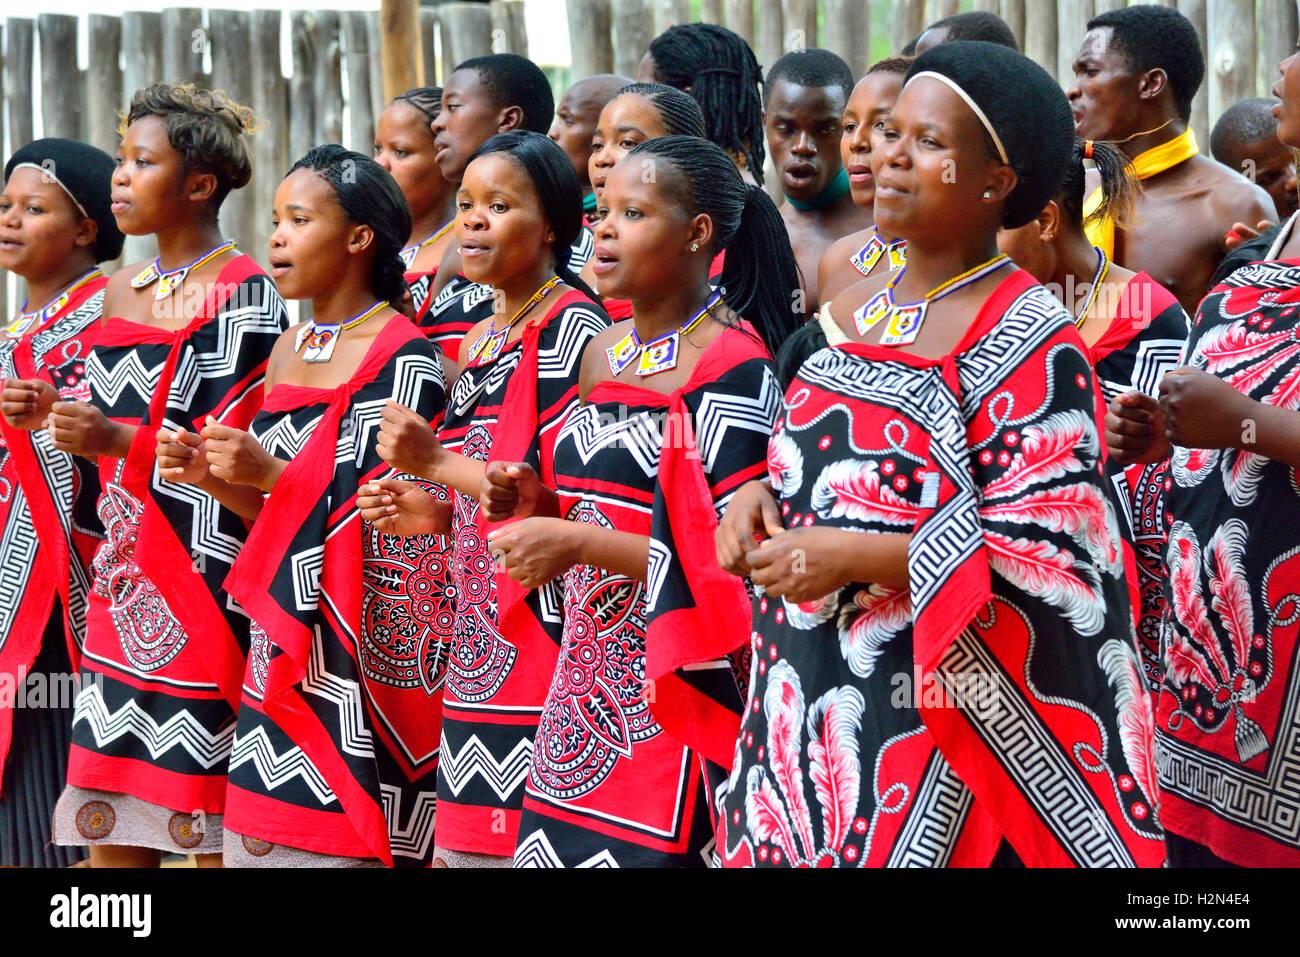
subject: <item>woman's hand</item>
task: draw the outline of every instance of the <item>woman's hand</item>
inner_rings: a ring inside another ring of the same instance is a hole
[[[52,406],[59,398],[59,392],[48,382],[41,379],[26,380],[6,379],[0,392],[0,412],[11,427],[28,430],[35,430],[44,427]]]
[[[390,399],[382,410],[376,450],[381,459],[398,471],[435,481],[437,464],[444,451],[439,443],[435,432],[426,419],[408,408]]]
[[[719,523],[715,536],[717,561],[726,572],[742,577],[750,576],[752,570],[746,559],[747,554],[754,549],[756,543],[777,536],[785,531],[776,501],[769,487],[763,481],[753,480],[741,486],[734,495]]]
[[[1110,404],[1105,419],[1105,441],[1110,458],[1123,467],[1136,463],[1150,464],[1162,461],[1170,455],[1170,445],[1159,403],[1156,399],[1134,390],[1116,396]]]
[[[1168,440],[1181,447],[1207,449],[1244,448],[1254,444],[1245,440],[1255,432],[1251,408],[1255,403],[1224,381],[1206,372],[1185,366],[1168,373],[1161,382],[1159,404]]]
[[[745,562],[751,570],[749,576],[754,585],[762,587],[769,597],[782,597],[793,603],[812,601],[833,593],[852,579],[845,574],[842,550],[847,547],[868,547],[867,537],[833,528],[812,526],[779,532],[745,553]],[[853,535],[853,541],[845,541],[844,535]]]
[[[271,455],[247,432],[219,424],[212,416],[208,416],[201,435],[204,440],[208,468],[211,475],[233,485],[251,485],[269,494],[287,464]]]
[[[405,480],[389,478],[368,483],[359,487],[357,502],[362,518],[383,533],[403,536],[441,534],[448,534],[451,530],[452,502],[438,499],[421,486]]]
[[[200,435],[182,428],[174,432],[162,429],[158,430],[156,455],[160,476],[165,480],[177,483],[199,484],[209,477],[209,466],[204,442]]]
[[[1264,232],[1271,228],[1276,224],[1268,220],[1260,220],[1254,229],[1243,223],[1236,222],[1224,238],[1224,248],[1226,252],[1231,252],[1247,241],[1257,238]]]
[[[480,506],[486,519],[492,522],[500,522],[512,518],[525,518],[531,516],[536,508],[542,485],[536,471],[528,464],[523,462],[515,463],[491,462],[486,467],[480,493]]]
[[[127,454],[134,431],[110,420],[96,406],[80,401],[54,401],[48,416],[48,429],[56,449],[89,458],[104,456],[122,458]]]
[[[488,548],[494,559],[503,566],[509,576],[518,581],[525,589],[534,589],[553,580],[579,561],[579,538],[582,528],[575,523],[556,518],[530,517],[495,530],[488,535]]]

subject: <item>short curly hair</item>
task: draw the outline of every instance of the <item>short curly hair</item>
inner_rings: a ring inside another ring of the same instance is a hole
[[[1176,10],[1152,3],[1116,9],[1099,15],[1087,23],[1087,30],[1109,27],[1112,31],[1111,44],[1128,62],[1134,70],[1140,72],[1158,68],[1165,71],[1181,118],[1184,122],[1190,118],[1193,98],[1203,82],[1205,74],[1205,61],[1199,38],[1191,21]]]
[[[232,189],[242,188],[251,180],[252,162],[249,139],[255,128],[255,118],[251,109],[235,102],[222,92],[204,89],[192,84],[157,83],[137,91],[133,96],[118,132],[123,136],[128,127],[144,117],[157,116],[165,123],[169,144],[182,155],[187,171],[197,170],[214,175],[218,181],[213,204],[219,206]]]

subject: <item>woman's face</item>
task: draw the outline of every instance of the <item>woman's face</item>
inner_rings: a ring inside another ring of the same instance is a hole
[[[273,231],[270,240],[269,264],[279,292],[286,299],[308,300],[319,296],[333,288],[348,268],[348,257],[361,252],[372,243],[373,237],[368,227],[351,222],[339,203],[331,186],[315,170],[297,169],[284,178],[277,189],[274,202]]]
[[[1300,44],[1296,50],[1280,64],[1281,78],[1271,91],[1282,102],[1273,107],[1273,114],[1278,118],[1277,137],[1284,145],[1294,149],[1300,148]]]
[[[481,156],[468,164],[457,198],[455,230],[465,276],[476,283],[497,286],[507,284],[512,278],[536,271],[542,259],[554,259],[554,232],[544,214],[539,197],[531,180],[522,167],[505,153],[497,152]]]
[[[849,176],[851,195],[856,206],[871,209],[875,196],[875,183],[870,164],[873,137],[878,136],[884,117],[890,113],[902,88],[902,75],[883,70],[868,75],[858,82],[852,91],[843,116],[840,146],[842,161]]]
[[[405,197],[415,221],[428,214],[446,193],[446,182],[435,159],[434,137],[426,115],[405,101],[397,100],[388,105],[377,121],[373,155],[377,163],[391,173]]]
[[[57,275],[65,269],[68,260],[75,252],[93,247],[96,233],[94,222],[83,217],[63,188],[41,170],[30,167],[14,169],[0,194],[0,268],[32,280]],[[32,303],[33,308],[42,304]]]
[[[112,178],[112,210],[120,230],[126,235],[149,235],[174,223],[178,209],[186,200],[187,177],[183,156],[170,145],[164,121],[158,116],[145,116],[135,122],[127,129],[117,153],[117,166]]]
[[[665,185],[666,176],[645,177],[640,156],[623,159],[607,177],[601,204],[601,218],[595,225],[594,271],[601,296],[637,301],[652,297],[680,283],[688,256],[708,256],[708,234],[701,240],[696,224]],[[697,243],[700,248],[692,252],[691,243]],[[674,172],[669,175],[674,179],[681,174]]]
[[[592,141],[592,151],[588,168],[590,182],[598,198],[602,195],[606,179],[616,164],[639,143],[668,135],[659,112],[647,98],[638,94],[624,94],[613,99],[602,109]]]
[[[990,155],[981,123],[959,95],[938,79],[919,77],[904,89],[884,125],[870,157],[876,188],[874,204],[876,224],[888,235],[912,241],[925,236],[949,236],[957,229],[982,218],[989,205],[981,196],[990,185],[993,172],[1003,165]]]

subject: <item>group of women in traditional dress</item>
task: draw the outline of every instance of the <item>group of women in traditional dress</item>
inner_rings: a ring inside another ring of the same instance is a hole
[[[1162,824],[1194,817],[1160,795],[1154,747],[1220,749],[1226,724],[1243,761],[1265,754],[1294,707],[1268,684],[1293,658],[1296,625],[1286,522],[1251,530],[1259,504],[1294,505],[1300,348],[1292,343],[1300,243],[1285,231],[1269,255],[1216,287],[1193,324],[1161,285],[1110,263],[1084,236],[1091,215],[1122,225],[1135,187],[1115,147],[1076,140],[1067,99],[1046,71],[1005,46],[959,41],[874,65],[849,96],[841,144],[853,199],[875,224],[832,245],[819,267],[820,311],[799,313],[800,275],[780,213],[764,191],[755,57],[729,30],[693,23],[654,40],[636,82],[621,86],[595,118],[586,215],[579,172],[546,133],[554,106],[544,74],[527,59],[503,53],[460,63],[442,88],[408,90],[379,115],[372,156],[322,144],[298,159],[276,188],[267,272],[220,232],[221,202],[250,179],[251,113],[217,92],[158,83],[132,97],[116,159],[73,140],[39,139],[13,154],[0,198],[0,265],[26,280],[28,300],[1,343],[0,671],[20,677],[0,706],[0,855],[7,864],[152,866],[167,852],[193,853],[201,866],[1157,866],[1169,854]],[[1225,841],[1295,864],[1300,844],[1224,830],[1192,848],[1230,858]],[[36,676],[77,674],[75,707],[20,707]],[[1282,141],[1300,147],[1300,66],[1284,63]],[[159,256],[105,275],[127,236],[153,237]],[[1099,209],[1084,216],[1088,169],[1100,182]],[[1221,643],[1206,607],[1227,622]]]

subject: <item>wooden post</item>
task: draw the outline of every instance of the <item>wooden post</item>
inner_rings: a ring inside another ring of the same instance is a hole
[[[1207,0],[1177,0],[1177,10],[1192,22],[1200,39],[1207,65],[1207,78],[1195,96],[1192,105],[1192,128],[1202,148],[1208,150],[1208,142],[1210,127],[1210,88],[1213,84],[1212,79],[1213,66],[1208,51],[1208,19]]]
[[[379,52],[381,47],[381,18],[378,10],[364,11],[368,54],[367,60],[369,68],[372,114],[377,118],[388,102],[384,95],[384,85],[382,60]],[[444,79],[450,68],[445,44],[441,49]]]
[[[201,10],[197,8],[179,7],[168,7],[162,11],[163,37],[163,76],[156,78],[168,82],[194,83],[201,86],[207,83],[203,69],[204,52],[209,40],[208,31],[203,27]]]
[[[855,78],[864,75],[870,63],[870,3],[865,0],[824,0],[822,34],[825,47],[841,56],[849,65]]]
[[[1025,23],[1024,54],[1055,76],[1057,60],[1057,26],[1056,19],[1057,9],[1055,0],[1025,0]]]
[[[1094,10],[1093,15],[1095,16],[1121,8],[1128,5],[1127,0],[1094,0]]]
[[[1216,0],[1209,11],[1213,18],[1209,24],[1209,36],[1213,38],[1207,57],[1207,75],[1209,82],[1209,116],[1216,119],[1230,106],[1243,99],[1254,96],[1256,75],[1255,60],[1255,0]]]
[[[752,46],[754,42],[754,0],[726,0],[725,25]]]
[[[1260,96],[1269,96],[1280,75],[1279,66],[1282,61],[1290,56],[1294,49],[1294,40],[1300,30],[1300,21],[1295,0],[1267,0],[1259,5],[1258,15],[1261,40],[1257,65],[1256,94]]]
[[[418,8],[418,0],[381,0],[381,44],[380,49],[383,74],[383,88],[385,103],[407,89],[420,85],[421,62]]]
[[[250,28],[248,11],[214,9],[209,11],[209,23],[211,39],[211,88],[224,92],[232,101],[252,107],[252,69],[250,59]],[[252,181],[244,188],[232,191],[223,203],[221,221],[224,235],[237,241],[239,247],[264,265],[267,260],[267,242],[259,234],[269,235],[269,231],[256,229],[256,222],[269,220],[271,213],[270,208],[257,211],[252,187],[258,178],[258,170],[254,165]],[[252,150],[254,141],[250,139],[248,147]]]
[[[376,123],[378,118],[373,109],[373,98],[370,86],[369,51],[365,12],[359,11],[349,11],[343,15],[343,32],[345,48],[345,63],[347,71],[349,90],[348,104],[349,115],[348,147],[361,152],[368,152],[374,141]]]
[[[503,48],[495,52],[508,52],[528,57],[528,41],[525,17],[525,0],[493,0],[490,4],[493,27],[493,47],[495,51],[500,42]]]
[[[418,10],[419,20],[422,86],[436,86],[438,77],[436,49],[434,38],[438,30],[439,15],[436,8],[422,7]]]
[[[693,18],[691,10],[690,0],[654,0],[656,35],[665,31],[674,25],[691,22]],[[777,2],[777,0],[765,0],[765,2]]]
[[[700,21],[713,24],[723,24],[723,0],[700,0]]]
[[[938,21],[955,15],[959,12],[960,0],[926,0],[924,23],[921,30]]]
[[[29,18],[9,18],[6,23],[5,87],[11,91],[30,90],[32,86],[34,62],[33,51],[34,30],[35,22]],[[8,98],[9,121],[8,125],[9,153],[34,139],[32,103],[30,95],[19,96],[11,94]]]
[[[162,17],[160,13],[128,11],[122,14],[121,40],[123,51],[123,112],[127,109],[134,92],[159,81],[162,74]],[[153,237],[126,236],[122,261],[129,264],[157,256],[157,244]]]
[[[444,61],[454,66],[470,58],[490,54],[492,50],[492,27],[491,12],[485,4],[457,2],[443,5],[439,12],[440,32]],[[604,35],[609,36],[607,27]],[[579,55],[576,49],[574,55]]]
[[[280,42],[282,27],[282,11],[264,9],[252,11],[250,28],[251,86],[250,104],[262,127],[253,135],[254,174],[246,191],[251,191],[253,215],[253,238],[247,252],[260,262],[265,262],[268,254],[271,216],[276,188],[291,164],[288,146],[288,110],[287,83],[282,72]]]
[[[924,0],[893,0],[893,20],[891,38],[891,54],[898,55],[911,40],[918,35],[924,27]]]
[[[80,84],[74,79],[78,76],[77,57],[77,34],[78,20],[77,16],[54,14],[39,14],[38,29],[40,45],[42,103],[42,136],[81,139],[83,100]]]
[[[1093,0],[1057,0],[1057,55],[1055,69],[1049,68],[1049,72],[1056,76],[1063,87],[1068,87],[1073,80],[1072,62],[1080,48],[1082,40],[1086,33],[1086,24],[1093,16]]]
[[[999,0],[973,0],[972,11],[989,12],[1000,15],[1000,5]]]
[[[655,36],[653,14],[653,9],[648,0],[612,0],[612,30],[614,54],[614,71],[620,75],[635,77],[640,63]]]
[[[313,32],[313,12],[296,10],[291,13],[291,34],[292,68],[289,84],[289,154],[292,161],[300,157],[316,143],[314,115],[316,110],[314,99],[315,52]]]
[[[1025,46],[1026,14],[1025,0],[1001,0],[1000,15],[1010,28],[1020,49],[1023,51]]]
[[[612,13],[610,0],[566,0],[565,4],[570,41],[571,61],[571,82],[595,75],[614,72],[615,63],[611,36],[612,30]]]
[[[320,10],[315,13],[313,27],[313,44],[315,52],[314,92],[315,122],[316,143],[340,143],[343,137],[342,118],[344,101],[342,91],[339,13],[332,10]]]
[[[784,34],[782,41],[782,53],[818,47],[817,12],[817,0],[781,0]]]
[[[89,74],[87,88],[86,138],[89,143],[113,154],[118,144],[118,113],[122,105],[122,73],[118,65],[121,46],[121,22],[118,16],[90,14],[88,19],[89,39]]]
[[[759,0],[755,16],[755,52],[764,73],[784,54],[784,28],[782,4],[774,0]]]

